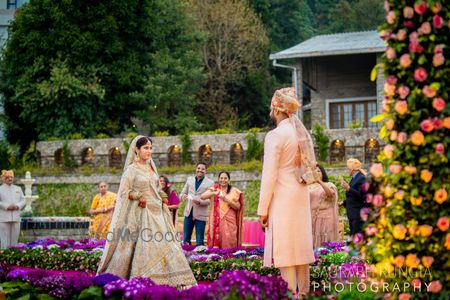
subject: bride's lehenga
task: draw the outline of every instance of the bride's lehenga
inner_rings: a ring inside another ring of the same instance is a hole
[[[163,203],[159,195],[158,176],[154,165],[151,160],[148,166],[133,162],[127,166],[121,180],[116,207],[102,258],[99,266],[98,273],[112,273],[127,279],[139,276],[148,277],[158,284],[165,284],[178,287],[185,287],[195,285],[196,281],[181,247],[179,238],[171,220],[171,215],[168,209]],[[144,197],[147,203],[146,207],[142,208],[138,206],[139,201],[127,200],[130,192]]]

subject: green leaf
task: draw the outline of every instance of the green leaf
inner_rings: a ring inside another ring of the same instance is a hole
[[[436,91],[440,89],[440,83],[436,82],[434,82],[429,86],[433,89],[436,90]]]
[[[55,299],[51,296],[47,294],[38,294],[37,297],[38,300],[52,300]]]
[[[82,291],[79,296],[78,299],[102,299],[102,288],[97,286],[92,286]]]
[[[16,299],[18,300],[29,300],[30,298],[30,294],[27,294],[19,298]]]

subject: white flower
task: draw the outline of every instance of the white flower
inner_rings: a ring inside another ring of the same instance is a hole
[[[233,255],[237,256],[240,255],[248,253],[244,250],[239,250],[235,252],[234,251]]]
[[[48,245],[47,248],[50,249],[56,248],[60,248],[60,246],[56,244],[50,244],[52,245]]]
[[[91,250],[93,251],[91,252],[103,252],[103,248],[95,248]]]
[[[82,249],[74,249],[73,252],[84,252],[84,250]]]
[[[192,251],[199,252],[203,252],[208,248],[205,246],[198,246]]]
[[[256,259],[260,258],[260,256],[256,255],[252,255],[247,258],[252,259]]]
[[[43,246],[41,245],[37,245],[32,248],[33,249],[43,249]]]

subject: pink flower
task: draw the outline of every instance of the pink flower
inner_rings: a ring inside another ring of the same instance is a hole
[[[427,9],[427,5],[425,1],[420,2],[422,3],[417,3],[417,1],[414,5],[414,10],[417,14],[421,15],[424,14]]]
[[[443,120],[441,120],[437,118],[433,118],[432,120],[431,118],[431,121],[433,125],[434,129],[439,129],[444,125],[442,121]]]
[[[408,293],[402,293],[400,294],[398,299],[401,300],[409,300],[411,299],[411,295]]]
[[[448,230],[450,226],[450,221],[448,217],[446,216],[442,217],[440,217],[437,222],[437,226],[440,230],[444,232]]]
[[[396,58],[396,54],[395,50],[391,47],[388,46],[386,50],[386,57],[390,60],[392,60]]]
[[[374,206],[380,206],[382,203],[383,199],[382,195],[378,194],[376,194],[375,196],[374,194],[373,200],[373,202],[372,200]]]
[[[386,0],[384,2],[384,8],[387,14],[388,11],[389,12],[390,9],[389,2]]]
[[[434,129],[433,122],[429,119],[425,119],[427,120],[423,120],[420,124],[421,129],[425,132],[430,132]]]
[[[397,101],[395,104],[394,108],[397,113],[401,115],[405,114],[408,110],[408,106],[406,101]]]
[[[400,64],[403,68],[407,68],[411,65],[412,61],[409,55],[410,54],[403,54],[400,58]]]
[[[365,228],[365,232],[367,236],[371,236],[376,234],[377,232],[377,228],[373,226],[368,226]]]
[[[398,88],[398,92],[401,99],[405,99],[409,94],[410,90],[409,88],[405,86],[402,86]]]
[[[419,29],[418,28],[419,33],[428,35],[427,34],[431,33],[432,27],[431,29],[431,24],[428,22],[424,22]]]
[[[444,154],[445,150],[445,148],[443,144],[442,143],[438,143],[437,145],[436,143],[435,152],[439,154]]]
[[[403,14],[404,18],[409,19],[411,19],[413,17],[414,13],[414,11],[412,7],[406,6],[403,10]]]
[[[435,48],[434,53],[437,54],[443,54],[443,50],[445,46],[444,44],[438,44],[440,45],[436,45]]]
[[[416,173],[417,171],[416,167],[412,166],[406,166],[405,169],[406,172],[411,175]]]
[[[442,17],[438,16],[440,15],[435,15],[433,18],[433,26],[437,29],[441,28],[443,24],[444,21],[443,21]]]
[[[353,242],[354,244],[358,244],[362,242],[363,241],[363,237],[362,233],[356,233],[353,237]]]
[[[415,28],[415,25],[413,21],[407,20],[409,21],[404,21],[404,26],[408,28]]]
[[[402,166],[398,164],[394,164],[390,165],[389,169],[391,173],[396,174],[400,173],[400,172],[402,168]]]
[[[386,82],[391,85],[395,85],[397,83],[398,79],[397,77],[393,75],[389,75],[386,79]]]
[[[406,36],[407,33],[405,29],[402,29],[398,30],[398,31],[396,36],[399,41],[401,41],[405,40]]]
[[[407,134],[404,132],[400,132],[397,137],[397,142],[400,143],[404,143],[407,139]]]
[[[430,283],[427,289],[428,292],[435,293],[435,294],[439,293],[442,289],[442,285],[440,281],[439,280],[435,280]]]
[[[396,17],[395,12],[393,11],[389,11],[386,17],[386,20],[388,24],[394,24]]]
[[[408,48],[410,52],[417,53],[422,53],[424,49],[423,48],[418,42],[416,42],[410,41]]]
[[[445,60],[445,58],[443,54],[442,53],[438,53],[434,55],[433,58],[432,62],[434,67],[437,67],[443,64],[444,64]]]
[[[369,213],[369,209],[365,207],[366,208],[362,208],[360,211],[360,216],[363,221],[367,221]]]
[[[422,82],[426,80],[428,75],[426,70],[422,67],[420,67],[416,69],[414,73],[414,79],[419,82]]]
[[[370,173],[375,177],[380,177],[383,173],[383,167],[381,163],[374,163],[370,168]]]
[[[434,88],[427,85],[422,89],[423,94],[427,97],[430,98],[434,98],[432,97],[436,96],[436,94],[437,90]]]
[[[392,131],[390,135],[390,139],[391,141],[395,141],[396,140],[398,135],[397,131]]]
[[[390,109],[390,104],[389,106],[390,101],[389,100],[385,98],[384,100],[383,98],[382,105],[383,111],[388,112]]]
[[[404,190],[401,190],[397,191],[394,195],[395,199],[400,200],[402,200],[403,199],[405,195],[405,191]]]
[[[443,99],[439,97],[438,98],[434,98],[432,104],[433,108],[437,110],[437,111],[441,111],[445,108],[446,104],[444,100],[445,99]]]

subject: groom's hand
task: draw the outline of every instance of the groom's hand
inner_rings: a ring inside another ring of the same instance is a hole
[[[265,216],[260,216],[260,217],[259,221],[261,225],[263,228],[267,228],[268,226],[268,217],[267,215]]]

